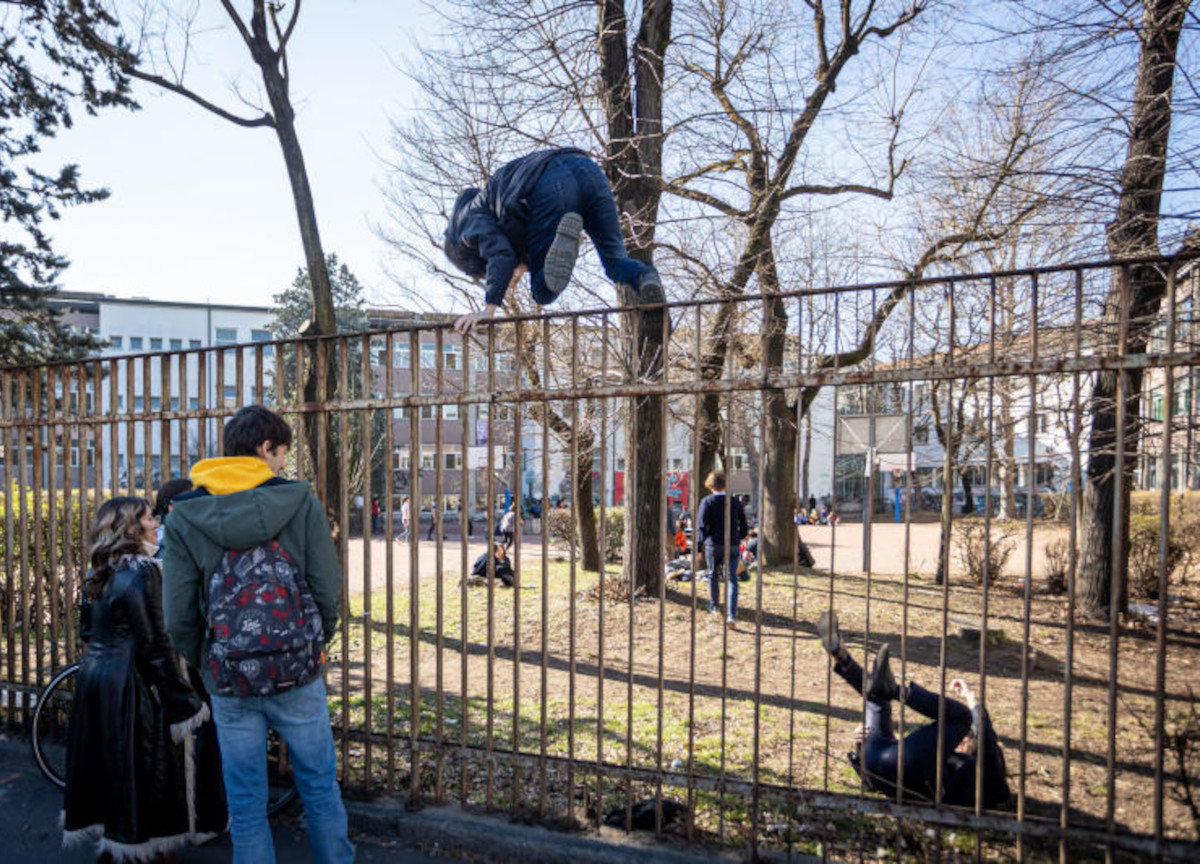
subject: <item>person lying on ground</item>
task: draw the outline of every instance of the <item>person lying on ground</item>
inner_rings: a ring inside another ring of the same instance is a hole
[[[513,587],[515,579],[514,572],[507,554],[507,547],[501,542],[496,542],[493,546],[494,576],[506,587]],[[484,579],[488,578],[488,553],[484,552],[475,561],[472,570],[472,576],[479,577]]]
[[[991,810],[1006,803],[1010,798],[1005,761],[989,717],[963,679],[953,679],[949,689],[965,701],[944,698],[944,723],[938,724],[939,696],[913,682],[898,683],[889,666],[889,648],[885,643],[877,653],[868,680],[864,682],[863,671],[842,643],[835,612],[822,612],[816,625],[824,648],[834,660],[834,671],[860,694],[866,694],[865,722],[857,728],[849,760],[868,788],[886,796],[895,797],[902,753],[904,799],[930,804],[936,801],[938,742],[942,742],[941,802],[964,807],[974,807],[977,764],[983,762],[982,804]],[[897,740],[892,722],[891,702],[896,699],[931,721]]]
[[[586,230],[610,280],[637,293],[639,305],[658,305],[665,301],[662,283],[656,269],[628,256],[622,238],[618,213],[612,190],[601,168],[580,149],[566,148],[534,152],[499,167],[481,188],[467,187],[458,195],[444,237],[443,249],[448,259],[462,272],[486,285],[484,309],[457,318],[454,330],[466,335],[480,322],[494,317],[506,294],[528,271],[531,292],[534,301],[543,306],[554,302],[568,284],[578,256],[581,231]]]

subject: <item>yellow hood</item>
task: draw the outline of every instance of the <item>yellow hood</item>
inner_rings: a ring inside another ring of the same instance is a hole
[[[254,488],[275,476],[265,461],[255,457],[226,457],[201,460],[191,468],[190,479],[195,486],[205,488],[211,495],[223,495]]]

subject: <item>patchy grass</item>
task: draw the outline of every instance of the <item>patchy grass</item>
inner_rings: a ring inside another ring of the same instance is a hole
[[[421,783],[428,793],[498,807],[580,822],[654,793],[653,784],[605,776],[598,790],[594,762],[678,775],[683,787],[664,786],[666,796],[686,803],[688,777],[762,782],[796,790],[797,809],[764,800],[757,815],[761,841],[812,853],[880,844],[900,857],[925,854],[933,840],[874,817],[826,819],[802,809],[807,789],[857,793],[861,783],[844,758],[861,715],[861,698],[832,673],[813,626],[820,609],[837,607],[848,649],[862,663],[885,641],[892,649],[893,669],[936,690],[943,678],[938,661],[945,652],[945,680],[961,676],[980,689],[980,648],[954,635],[954,619],[980,615],[981,589],[965,580],[944,588],[923,577],[769,570],[742,586],[738,630],[726,630],[722,616],[706,614],[707,584],[669,583],[662,597],[597,601],[600,577],[552,560],[545,569],[525,562],[518,589],[461,588],[456,573],[422,581],[416,598],[410,589],[351,596],[344,641],[331,646],[331,692],[336,724],[345,706],[350,742],[346,749],[348,778],[375,792],[385,786],[383,735],[398,740],[392,791],[406,791],[414,668],[417,674],[419,737],[436,748],[421,755]],[[1018,584],[1000,581],[989,593],[989,623],[1004,629],[1007,639],[986,649],[986,702],[1005,750],[1014,794],[1023,782],[1027,813],[1056,820],[1063,796],[1065,601],[1039,594],[1030,598],[1029,639],[1043,660],[1021,680],[1026,601]],[[1154,653],[1154,630],[1142,622],[1122,627],[1118,657],[1115,804],[1117,822],[1132,831],[1152,831],[1146,799],[1153,775]],[[1072,820],[1081,823],[1103,816],[1108,796],[1108,626],[1082,620],[1076,624],[1070,726]],[[1166,672],[1169,709],[1184,697],[1200,666],[1195,632],[1200,606],[1189,594],[1172,609]],[[734,844],[749,843],[752,808],[739,794],[692,791],[696,832]],[[1164,804],[1168,836],[1191,836],[1184,808],[1169,796]],[[974,856],[975,834],[942,831],[941,852]],[[514,767],[487,750],[566,760]],[[455,749],[463,744],[482,751],[462,763]],[[907,709],[903,718],[909,729],[926,721]],[[376,735],[369,763],[361,732]],[[1025,766],[1021,775],[1022,710],[1025,718]],[[419,636],[411,630],[415,598]],[[943,615],[949,636],[942,645]]]

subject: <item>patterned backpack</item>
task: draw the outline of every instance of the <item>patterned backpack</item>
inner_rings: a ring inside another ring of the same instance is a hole
[[[321,616],[304,577],[275,539],[268,543],[245,550],[227,550],[209,581],[207,616],[210,666],[220,694],[244,697],[267,695],[309,682],[318,675],[324,644]]]

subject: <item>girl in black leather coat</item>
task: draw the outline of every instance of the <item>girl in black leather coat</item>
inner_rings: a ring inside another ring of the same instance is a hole
[[[194,795],[185,766],[192,731],[208,718],[208,709],[189,684],[163,627],[160,564],[153,557],[157,522],[146,500],[130,496],[111,499],[99,508],[92,531],[91,569],[84,584],[80,632],[88,644],[80,664],[68,733],[67,784],[64,799],[64,846],[94,840],[102,860],[170,860],[179,846],[198,838],[194,812]]]

